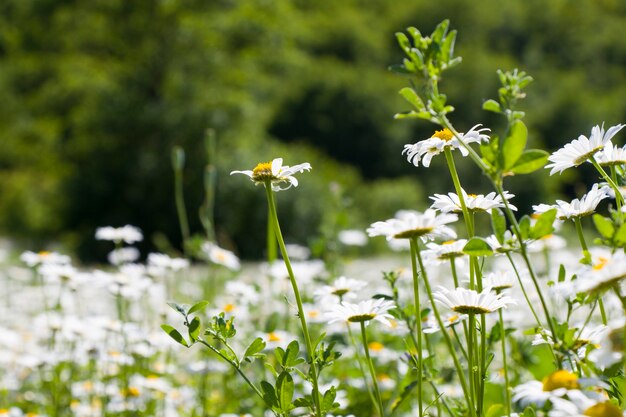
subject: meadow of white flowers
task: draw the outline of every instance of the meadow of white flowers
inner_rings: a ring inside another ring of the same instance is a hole
[[[409,77],[412,85],[400,91],[412,109],[395,118],[425,120],[436,125],[433,135],[398,149],[399,163],[429,166],[433,158],[445,158],[455,190],[438,190],[426,211],[401,210],[391,219],[373,219],[368,229],[335,231],[343,248],[365,246],[369,239],[386,239],[394,256],[331,266],[310,256],[307,248],[285,244],[280,227],[280,210],[273,195],[278,192],[298,193],[297,184],[316,172],[306,161],[289,167],[280,157],[234,173],[228,181],[241,181],[241,187],[256,185],[268,200],[268,262],[243,266],[237,256],[210,239],[198,246],[204,264],[157,253],[148,254],[145,263],[133,244],[144,239],[140,230],[132,226],[98,228],[94,238],[112,242],[108,265],[96,270],[74,267],[71,258],[55,252],[23,252],[18,263],[4,261],[0,280],[5,293],[0,302],[0,417],[43,416],[356,416],[452,416],[489,417],[512,416],[582,416],[609,417],[625,415],[626,210],[625,193],[626,146],[621,146],[624,125],[595,125],[575,139],[563,138],[564,146],[551,154],[540,149],[526,149],[529,135],[517,106],[531,77],[520,71],[498,72],[502,84],[496,100],[485,101],[483,109],[503,115],[507,127],[500,133],[478,124],[461,134],[448,119],[453,110],[438,88],[443,72],[461,61],[454,54],[455,33],[444,20],[429,37],[412,28],[396,35],[406,59],[393,69]],[[504,189],[507,177],[544,170],[546,176],[583,166],[592,165],[598,175],[586,194],[571,201],[536,202],[533,215],[518,215],[514,195]],[[455,167],[455,159],[470,158],[494,189],[483,195],[464,189]]]

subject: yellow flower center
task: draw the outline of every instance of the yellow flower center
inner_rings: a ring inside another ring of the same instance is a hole
[[[578,379],[576,375],[566,370],[559,370],[554,372],[548,376],[543,380],[543,391],[551,391],[555,390],[559,388],[574,389],[579,387]]]
[[[597,263],[593,265],[593,270],[595,270],[597,271],[602,269],[607,265],[608,261],[608,259],[604,257],[598,257],[598,261]]]
[[[46,257],[46,256],[50,255],[50,252],[48,251],[41,251],[37,254],[42,257]]]
[[[470,198],[476,198],[477,196],[477,194],[467,194],[467,197]]]
[[[408,239],[414,237],[420,237],[429,233],[432,232],[433,228],[431,227],[426,227],[422,228],[418,228],[410,230],[403,231],[394,235],[394,238],[399,239]]]
[[[611,403],[606,402],[604,403],[599,403],[587,409],[583,413],[583,415],[593,417],[622,417],[623,415],[621,411],[618,407]]]
[[[449,323],[453,323],[460,318],[459,317],[458,315],[452,315],[452,316],[447,319],[447,320]]]
[[[129,387],[124,393],[126,397],[139,397],[140,393],[140,390],[136,387]]]
[[[229,303],[224,306],[223,311],[227,313],[230,312],[234,311],[235,307],[235,305],[231,303]]]
[[[268,335],[268,338],[270,342],[277,342],[282,340],[280,336],[274,332],[270,332]]]
[[[267,179],[272,179],[272,161],[268,162],[260,163],[253,169],[252,179],[256,181],[263,181]]]
[[[383,350],[384,346],[382,343],[378,342],[372,342],[368,344],[368,348],[373,351],[378,352],[379,352]]]
[[[454,136],[452,132],[449,129],[445,128],[443,129],[435,132],[432,137],[434,138],[438,138],[447,142],[451,140]]]
[[[450,241],[446,241],[441,244],[443,245],[448,245],[452,244],[456,242],[455,240],[448,240]]]

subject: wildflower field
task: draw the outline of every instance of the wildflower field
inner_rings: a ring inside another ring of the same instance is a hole
[[[224,181],[256,188],[268,204],[247,209],[267,212],[267,238],[254,244],[265,247],[266,262],[246,263],[219,245],[212,214],[215,181],[213,169],[206,169],[206,196],[200,211],[205,237],[190,236],[182,185],[183,149],[173,150],[178,218],[185,241],[184,254],[140,253],[134,246],[145,238],[135,226],[98,228],[93,237],[110,245],[109,265],[98,268],[79,267],[68,256],[55,252],[23,252],[17,261],[5,260],[0,278],[5,296],[0,302],[0,417],[111,416],[253,416],[378,417],[625,416],[626,404],[626,253],[626,153],[624,123],[606,127],[602,121],[574,139],[563,137],[561,148],[551,153],[541,149],[528,149],[529,135],[520,106],[531,77],[522,70],[498,71],[500,87],[483,105],[483,111],[499,116],[501,127],[454,125],[454,110],[442,88],[444,73],[462,61],[453,53],[457,34],[444,19],[429,36],[412,27],[395,35],[404,60],[390,68],[408,81],[400,93],[407,105],[389,123],[421,123],[433,126],[431,137],[406,140],[407,144],[397,151],[399,163],[428,167],[434,159],[445,160],[454,190],[432,190],[423,212],[407,206],[390,219],[373,219],[365,230],[331,230],[333,242],[316,259],[306,247],[285,243],[281,229],[281,208],[276,195],[299,192],[298,184],[315,175],[316,167],[307,162],[276,158],[234,171]],[[584,168],[593,169],[594,184],[576,200],[535,201],[532,214],[518,214],[514,195],[506,189],[509,178],[541,171],[546,177]],[[475,171],[492,189],[484,195],[465,188],[454,164],[469,159]],[[364,259],[354,259],[369,242],[387,242],[390,251]]]

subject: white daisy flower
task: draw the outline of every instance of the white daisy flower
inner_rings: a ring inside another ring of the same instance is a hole
[[[95,237],[98,240],[103,240],[112,241],[118,243],[124,242],[130,244],[138,242],[143,240],[143,235],[140,229],[134,226],[126,225],[118,228],[110,227],[112,226],[101,227],[96,230]]]
[[[463,156],[467,156],[469,153],[454,134],[449,129],[445,128],[435,132],[432,137],[418,142],[414,144],[406,144],[402,153],[407,155],[407,160],[418,167],[421,160],[423,166],[429,167],[432,157],[443,152],[445,148],[459,149]],[[480,142],[489,141],[489,135],[482,133],[489,130],[488,128],[476,129],[482,125],[478,124],[473,127],[466,133],[460,133],[460,140],[466,144]]]
[[[491,288],[494,291],[499,292],[509,288],[513,287],[514,283],[517,280],[509,270],[505,271],[490,272],[483,276],[483,286]]]
[[[603,370],[621,361],[622,360],[624,339],[623,338],[625,322],[623,317],[610,321],[597,344],[599,348],[591,351],[588,355],[588,359],[596,365],[599,369]]]
[[[42,251],[38,252],[26,251],[20,255],[20,260],[30,267],[46,264],[55,264],[59,265],[64,264],[68,264],[71,262],[71,258],[69,256],[57,253],[57,252]]]
[[[620,124],[611,127],[605,133],[604,128],[597,125],[593,127],[589,138],[583,135],[569,143],[549,156],[548,160],[552,162],[544,167],[551,168],[550,175],[552,175],[556,172],[562,173],[565,169],[577,166],[587,161],[605,146],[615,134],[621,130],[625,125]]]
[[[580,386],[577,376],[571,372],[566,370],[557,370],[545,378],[542,382],[534,380],[519,385],[514,388],[512,400],[523,408],[532,405],[539,407],[543,407],[546,402],[555,398],[562,397],[567,394],[569,390],[577,390]]]
[[[415,237],[421,237],[424,241],[438,237],[449,238],[447,237],[455,238],[456,234],[451,228],[444,225],[454,222],[458,220],[458,216],[454,214],[442,214],[438,215],[434,210],[428,209],[423,213],[415,211],[403,210],[397,212],[395,218],[384,221],[375,222],[367,230],[368,236],[385,236],[387,240],[398,239],[409,239]]]
[[[583,395],[576,395],[571,398],[568,394],[568,399],[558,398],[551,398],[552,408],[548,415],[550,417],[623,417],[624,415],[620,408],[613,404],[607,401],[597,402]]]
[[[505,206],[500,195],[498,195],[494,192],[489,193],[486,195],[467,194],[462,188],[462,192],[467,209],[472,212],[481,211],[488,211],[494,208],[501,208]],[[439,210],[444,213],[461,213],[462,211],[460,200],[457,194],[451,192],[446,195],[436,194],[429,198],[434,201],[431,208]],[[515,196],[505,191],[504,195],[507,201]],[[513,210],[518,210],[515,206],[508,204],[509,208]]]
[[[453,240],[444,242],[440,245],[433,242],[427,244],[428,249],[422,251],[423,256],[428,263],[438,264],[449,261],[451,259],[466,256],[463,252],[463,249],[467,243],[467,239],[461,239],[457,240]]]
[[[469,317],[465,314],[451,314],[446,317],[441,317],[445,328],[451,327],[467,319]],[[440,331],[440,327],[437,321],[433,317],[429,315],[427,320],[422,324],[422,329],[423,333],[427,334],[431,334]]]
[[[121,247],[112,251],[107,255],[107,259],[111,265],[119,265],[125,263],[132,263],[138,260],[140,256],[140,253],[138,249],[134,247]]]
[[[626,165],[626,146],[620,148],[615,146],[610,140],[604,147],[596,156],[597,162],[602,166]]]
[[[224,249],[220,247],[214,243],[210,242],[206,242],[202,244],[201,249],[203,252],[212,263],[218,264],[224,266],[229,269],[234,270],[240,270],[240,262],[238,257],[234,253]]]
[[[505,308],[510,304],[515,304],[514,300],[508,296],[501,294],[495,294],[490,288],[486,288],[480,293],[476,291],[459,287],[451,291],[446,288],[440,286],[433,294],[435,300],[451,309],[457,313],[462,314],[485,314],[493,312],[501,308]]]
[[[328,323],[331,324],[335,322],[342,321],[348,323],[369,323],[369,321],[375,320],[391,327],[391,320],[393,316],[387,312],[396,307],[392,301],[380,299],[369,299],[355,304],[346,302],[333,306],[327,313]]]
[[[496,255],[500,254],[504,254],[519,249],[520,246],[516,235],[512,234],[510,230],[505,230],[503,238],[503,242],[500,242],[495,235],[491,235],[485,238],[486,241],[495,253]]]
[[[623,252],[617,252],[612,255],[601,256],[592,260],[593,264],[578,274],[578,279],[576,280],[577,292],[594,293],[600,293],[615,286],[626,278],[626,254]]]
[[[358,291],[364,288],[368,285],[367,282],[350,278],[343,276],[339,276],[331,285],[327,285],[315,291],[314,296],[319,299],[323,299],[329,296],[334,296],[343,299],[355,298]]]
[[[557,210],[557,218],[563,220],[587,216],[593,214],[598,204],[603,200],[610,196],[609,187],[605,186],[599,187],[598,184],[594,184],[591,190],[584,196],[580,199],[574,199],[569,203],[561,200],[557,200],[555,205],[550,205],[544,204],[534,205],[533,209],[537,214],[541,214],[551,209],[556,208]]]
[[[343,230],[338,233],[338,239],[341,244],[348,246],[365,246],[367,243],[367,235],[363,231],[359,230]]]
[[[282,165],[284,159],[280,158],[274,158],[271,162],[259,163],[253,170],[237,171],[232,171],[229,175],[238,174],[243,174],[248,176],[256,185],[263,184],[269,180],[271,184],[272,191],[282,191],[298,185],[298,180],[292,175],[311,170],[311,167],[309,163],[303,163],[291,167]],[[284,183],[289,183],[286,187],[282,188],[277,184]]]

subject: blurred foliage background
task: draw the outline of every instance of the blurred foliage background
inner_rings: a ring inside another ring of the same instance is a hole
[[[195,214],[203,199],[202,175],[206,157],[202,141],[207,127],[217,130],[218,185],[215,217],[219,243],[247,257],[260,257],[264,243],[266,207],[264,194],[245,178],[227,175],[233,169],[251,169],[258,162],[281,156],[288,165],[309,161],[314,170],[303,175],[299,189],[279,194],[279,209],[289,241],[309,243],[317,238],[319,227],[345,208],[340,227],[361,227],[392,216],[398,208],[426,208],[429,195],[452,190],[443,159],[435,159],[430,169],[414,168],[401,154],[403,145],[430,136],[436,127],[425,122],[393,121],[393,115],[408,108],[396,92],[409,82],[386,68],[402,59],[393,34],[411,25],[428,34],[446,17],[459,32],[456,50],[464,62],[448,74],[442,85],[456,109],[450,118],[461,132],[480,122],[498,131],[500,121],[480,109],[483,101],[497,96],[497,69],[522,69],[534,77],[524,104],[532,146],[553,150],[604,121],[608,125],[626,121],[626,38],[626,2],[621,0],[483,1],[464,0],[395,2],[384,0],[309,1],[305,0],[136,0],[4,0],[0,5],[0,231],[36,249],[51,241],[63,243],[85,259],[101,258],[103,248],[92,240],[96,226],[135,224],[147,235],[144,249],[151,249],[155,239],[181,245],[174,201],[170,151],[175,144],[186,150],[185,193],[193,232],[201,229]],[[585,191],[594,174],[571,170],[549,179],[546,171],[511,180],[507,187],[518,196],[514,201],[524,213],[536,202]],[[460,165],[464,187],[471,192],[490,192],[484,179],[465,161]]]

